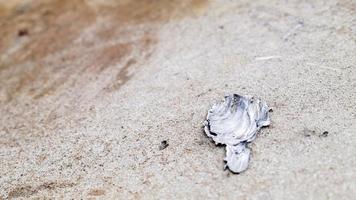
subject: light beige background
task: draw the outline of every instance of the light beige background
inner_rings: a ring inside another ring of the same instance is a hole
[[[38,198],[161,199],[353,199],[356,195],[356,148],[355,123],[356,113],[355,3],[351,1],[206,1],[202,0],[182,1],[109,1],[58,1],[0,1],[0,198]],[[252,145],[252,156],[248,171],[236,176],[223,169],[224,148],[215,146],[204,134],[201,127],[207,111],[214,101],[221,100],[226,93],[252,94],[266,101],[273,109],[271,127],[262,130]],[[158,150],[161,140],[168,140],[169,146],[163,150]],[[325,131],[329,132],[327,137],[319,136]]]

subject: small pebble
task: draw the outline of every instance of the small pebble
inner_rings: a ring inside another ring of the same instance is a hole
[[[321,137],[327,137],[329,133],[328,131],[324,131],[320,136]]]
[[[28,30],[26,29],[22,29],[18,31],[18,36],[20,36],[20,37],[28,35]]]
[[[168,147],[169,145],[167,141],[165,140],[163,140],[160,145],[159,148],[159,150],[162,150]]]

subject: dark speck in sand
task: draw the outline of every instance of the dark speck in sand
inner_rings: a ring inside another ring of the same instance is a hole
[[[329,133],[328,131],[324,131],[320,136],[321,137],[327,137]]]
[[[166,140],[162,140],[164,141],[161,141],[161,143],[159,147],[159,150],[162,150],[168,147],[169,145],[167,141]]]
[[[23,36],[27,36],[29,34],[27,29],[22,29],[18,31],[18,36],[22,37]]]

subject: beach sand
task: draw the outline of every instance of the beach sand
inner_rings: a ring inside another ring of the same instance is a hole
[[[159,0],[155,1],[49,0],[0,1],[0,199],[29,198],[86,199],[330,199],[353,199],[356,195],[356,49],[355,2],[330,0],[284,2],[264,0],[255,1]],[[261,130],[257,137],[249,146],[252,150],[249,168],[241,174],[233,174],[224,168],[224,147],[217,147],[204,133],[202,127],[208,110],[214,102],[222,100],[224,96],[233,93],[255,96],[267,102],[272,109],[270,126]]]

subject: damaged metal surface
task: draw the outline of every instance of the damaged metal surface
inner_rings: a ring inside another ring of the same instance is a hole
[[[270,124],[269,113],[268,115],[269,109],[265,102],[250,96],[242,96],[234,93],[233,95],[225,96],[225,101],[213,105],[207,115],[207,119],[204,124],[205,126],[204,130],[208,137],[210,137],[214,140],[216,144],[226,144],[226,155],[225,159],[226,163],[225,167],[229,168],[233,173],[240,173],[247,169],[250,155],[250,150],[247,146],[248,143],[254,140],[259,129],[264,126],[268,126]]]

